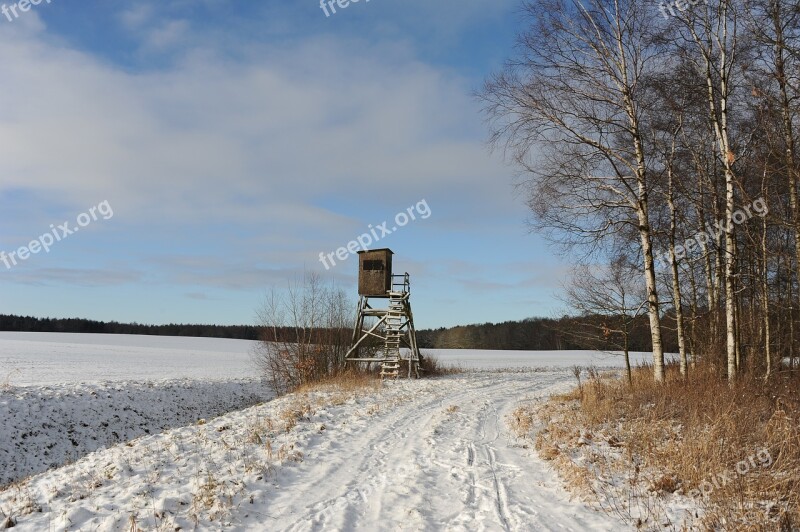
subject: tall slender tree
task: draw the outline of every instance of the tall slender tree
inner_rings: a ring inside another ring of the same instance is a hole
[[[519,57],[488,82],[481,94],[493,129],[493,142],[504,147],[522,169],[535,224],[564,245],[589,244],[637,235],[650,322],[655,380],[664,380],[664,363],[659,296],[654,261],[650,206],[651,185],[641,123],[649,101],[644,78],[660,61],[651,41],[651,19],[639,3],[629,0],[536,0],[523,3],[532,25],[519,39]]]

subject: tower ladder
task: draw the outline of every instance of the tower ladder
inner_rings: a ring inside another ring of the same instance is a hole
[[[385,322],[385,326],[384,359],[381,366],[381,377],[397,378],[399,374],[401,355],[400,348],[402,339],[405,334],[402,330],[406,316],[405,303],[408,294],[405,290],[401,291],[395,291],[395,285],[389,293],[389,307],[387,311]]]

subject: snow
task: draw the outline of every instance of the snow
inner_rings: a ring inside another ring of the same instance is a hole
[[[63,383],[171,379],[194,379],[221,380],[253,377],[255,372],[251,362],[250,353],[255,341],[208,338],[90,334],[0,332],[0,384],[7,378],[13,385],[34,385]]]
[[[25,484],[0,493],[0,510],[15,517],[17,530],[128,530],[133,522],[144,529],[313,530],[609,530],[626,528],[620,521],[571,500],[548,465],[512,437],[504,420],[522,400],[541,398],[570,387],[568,371],[516,372],[479,372],[440,379],[388,382],[377,392],[356,397],[333,390],[286,397],[217,418],[211,422],[174,429],[94,453],[75,463],[33,478]]]
[[[510,351],[488,350],[455,350],[429,349],[422,352],[431,354],[446,365],[452,365],[463,368],[484,369],[528,368],[532,367],[545,368],[571,368],[575,366],[603,368],[624,368],[624,356],[620,353],[579,350],[551,351]],[[628,354],[632,365],[647,363],[652,364],[652,353],[632,352]]]
[[[145,383],[123,382],[84,385],[70,384],[20,387],[0,392],[0,486],[20,478],[62,465],[97,450],[141,436],[192,423],[269,400],[274,395],[266,385],[251,380],[209,381],[171,380]]]
[[[89,334],[0,332],[0,384],[7,377],[13,385],[36,385],[69,382],[91,382],[189,378],[211,380],[245,378],[252,377],[254,373],[250,353],[257,342],[241,340],[207,338]],[[422,353],[430,353],[445,364],[468,368],[492,369],[537,367],[570,368],[574,366],[623,367],[624,361],[622,355],[592,351],[510,351],[425,349]],[[652,362],[651,353],[631,353],[631,363]]]
[[[572,366],[621,367],[623,358],[591,352],[527,352],[433,351],[440,361],[474,369],[448,378],[391,382],[360,394],[330,390],[291,395],[261,403],[272,396],[255,378],[250,359],[251,341],[104,335],[0,333],[0,471],[8,477],[39,473],[0,492],[0,525],[10,515],[19,530],[168,530],[185,529],[272,530],[607,530],[627,528],[618,520],[571,499],[551,466],[511,433],[505,419],[522,402],[538,401],[573,386]]]

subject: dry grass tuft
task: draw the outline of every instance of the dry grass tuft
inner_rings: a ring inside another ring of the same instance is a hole
[[[594,439],[613,449],[599,461],[610,460],[607,464],[590,463],[597,481],[597,471],[605,468],[646,485],[642,498],[652,498],[653,494],[677,493],[694,498],[705,509],[701,525],[713,529],[762,530],[764,526],[784,530],[796,529],[800,524],[800,376],[786,371],[767,382],[747,375],[732,387],[711,368],[698,365],[687,380],[681,378],[675,367],[668,368],[666,384],[655,383],[650,368],[640,368],[634,371],[631,385],[621,379],[612,379],[590,374],[572,394],[554,398],[538,412],[544,427],[538,434],[536,446],[543,458],[554,460],[573,477],[573,460],[558,462],[560,458]]]
[[[295,401],[293,402],[279,413],[278,418],[283,422],[284,430],[288,433],[295,428],[299,421],[309,421],[313,411],[311,404],[305,401],[304,397],[300,397]]]
[[[196,487],[193,491],[190,511],[196,524],[204,518],[212,522],[219,521],[229,515],[231,510],[234,506],[234,501],[244,492],[244,483],[237,480],[218,480],[210,470],[204,474],[200,473],[195,480]]]
[[[674,476],[668,475],[663,475],[653,481],[650,486],[651,491],[657,492],[668,493],[673,493],[677,491],[679,487],[678,479]]]
[[[217,491],[219,487],[218,481],[209,472],[206,477],[201,481],[193,495],[193,503],[199,507],[207,510],[213,507],[217,500]]]
[[[515,435],[519,438],[523,438],[528,436],[534,424],[534,414],[526,406],[520,406],[511,414],[508,423]]]
[[[303,458],[303,453],[294,449],[294,444],[287,445],[283,444],[277,451],[277,457],[280,462],[290,461],[297,462],[302,462]]]
[[[7,392],[12,390],[13,386],[11,382],[12,377],[20,373],[21,373],[19,369],[15,369],[4,376],[0,381],[0,392]]]
[[[6,510],[7,514],[0,508],[0,525],[4,520],[7,522],[13,522],[12,515],[21,516],[25,516],[34,513],[42,512],[42,507],[37,501],[27,482],[23,481],[18,481],[10,484],[5,488],[11,496],[10,501],[12,504],[13,512],[10,510]],[[0,526],[0,530],[4,530],[3,526]]]
[[[301,385],[295,391],[299,394],[322,391],[327,392],[333,391],[345,393],[367,392],[376,390],[382,385],[378,375],[354,369],[348,369],[348,370],[319,380]]]

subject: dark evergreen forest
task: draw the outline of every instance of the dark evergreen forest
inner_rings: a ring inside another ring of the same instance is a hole
[[[456,349],[517,350],[554,350],[599,349],[618,350],[620,339],[615,331],[616,327],[614,317],[596,316],[549,318],[535,318],[499,323],[488,323],[422,330],[418,331],[418,341],[421,348]],[[263,329],[252,325],[176,324],[154,325],[134,323],[105,322],[78,318],[59,319],[9,315],[0,314],[0,331],[151,335],[162,336],[211,337],[251,340],[265,339],[276,340],[273,335],[278,335],[280,340],[289,339],[294,333],[289,327],[275,331]],[[633,351],[649,351],[651,347],[646,317],[642,317],[632,328],[629,347]],[[668,333],[666,347],[674,352],[675,342]]]

